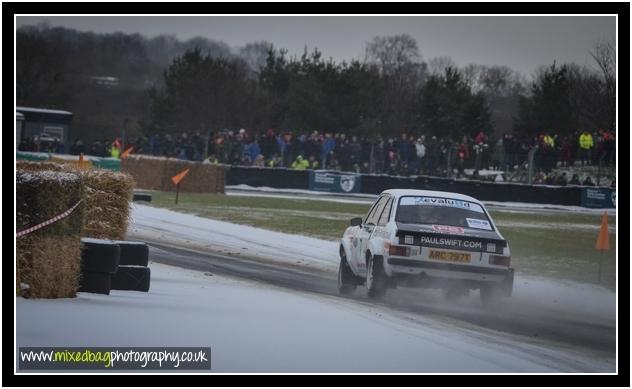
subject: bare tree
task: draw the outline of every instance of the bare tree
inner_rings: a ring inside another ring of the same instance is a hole
[[[407,34],[400,34],[388,36],[376,36],[367,44],[365,52],[366,61],[378,64],[383,72],[388,74],[399,73],[408,65],[421,58],[417,42],[413,37]]]
[[[463,77],[465,83],[471,88],[474,93],[481,91],[480,80],[481,76],[485,66],[471,63],[461,69],[461,73]]]
[[[601,71],[606,82],[614,83],[616,79],[616,50],[610,42],[600,42],[595,45],[594,51],[590,51],[590,54],[595,61]]]
[[[430,73],[433,75],[440,75],[444,74],[447,68],[456,68],[455,63],[451,57],[445,56],[441,56],[439,57],[435,57],[429,60],[429,64],[428,62]]]
[[[254,74],[260,70],[260,68],[266,65],[266,61],[271,50],[273,50],[273,44],[269,42],[265,41],[259,41],[253,42],[247,44],[243,47],[239,48],[238,52],[238,56],[244,60],[250,69],[252,74]]]
[[[604,97],[609,117],[608,121],[611,129],[614,129],[616,124],[616,48],[609,42],[603,41],[596,44],[593,51],[590,51],[590,54],[595,61],[602,75],[604,83]]]

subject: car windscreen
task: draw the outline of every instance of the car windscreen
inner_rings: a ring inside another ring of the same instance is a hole
[[[395,221],[408,224],[436,224],[493,231],[492,225],[486,213],[479,204],[467,201],[440,197],[418,196],[402,196],[399,201]]]

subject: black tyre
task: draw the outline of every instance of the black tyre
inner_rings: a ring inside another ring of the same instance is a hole
[[[370,256],[368,259],[366,285],[368,296],[372,298],[380,298],[386,293],[387,285],[388,287],[387,277],[383,269],[382,258],[381,256]]]
[[[111,286],[111,274],[107,273],[83,272],[80,277],[79,284],[78,292],[85,292],[110,295]]]
[[[340,262],[338,274],[338,289],[341,294],[348,294],[352,292],[356,289],[357,284],[357,280],[348,263],[345,255],[344,250],[341,250],[340,257]]]
[[[146,292],[149,291],[150,285],[150,269],[147,267],[119,266],[118,271],[111,276],[112,281],[111,288],[114,290],[130,290]]]
[[[87,238],[82,238],[81,266],[82,272],[103,273],[112,273],[116,272],[120,262],[120,247],[116,242],[108,240],[103,240]]]
[[[119,266],[125,266],[129,265],[140,266],[148,266],[148,246],[145,242],[122,241],[115,241],[119,244],[120,250],[120,259]]]
[[[152,196],[151,194],[143,193],[134,193],[133,196],[133,201],[140,201],[151,202],[152,200]]]

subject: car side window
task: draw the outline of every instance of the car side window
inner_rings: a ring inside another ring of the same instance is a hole
[[[387,202],[379,218],[377,225],[380,226],[385,226],[388,222],[390,215],[393,201],[393,197],[390,197]]]
[[[372,216],[376,209],[381,199],[381,197],[380,196],[373,204],[363,221],[363,224],[366,224],[370,217]]]
[[[367,219],[364,224],[371,224],[376,225],[379,217],[380,216],[385,204],[387,200],[387,196],[382,196],[378,201],[374,209],[371,213],[367,218]]]

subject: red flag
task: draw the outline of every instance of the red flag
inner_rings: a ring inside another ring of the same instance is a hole
[[[187,175],[190,169],[191,168],[188,168],[184,170],[171,178],[174,185],[178,185],[181,180]]]
[[[123,159],[129,156],[133,150],[133,146],[131,146],[121,154],[120,159]]]

